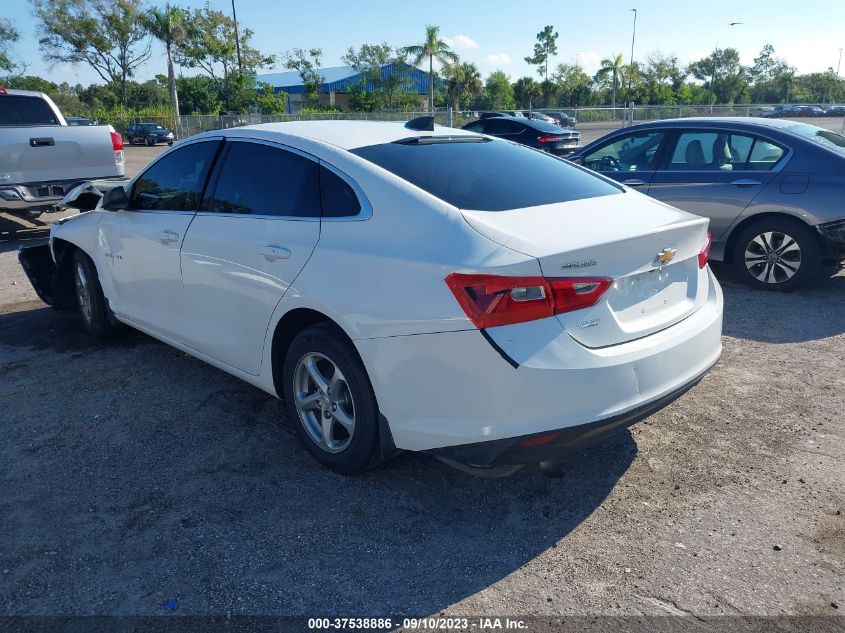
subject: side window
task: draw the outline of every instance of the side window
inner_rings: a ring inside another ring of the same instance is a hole
[[[748,170],[766,171],[772,169],[781,159],[785,153],[784,148],[758,138],[755,141],[748,160],[747,167]]]
[[[665,135],[659,131],[654,132],[642,133],[626,136],[601,147],[584,157],[584,166],[595,171],[606,172],[648,170],[655,169],[658,150]]]
[[[320,203],[319,167],[316,162],[293,152],[259,143],[232,141],[227,144],[216,179],[213,196],[203,200],[201,211],[278,216],[319,217],[321,212]]]
[[[320,194],[323,217],[346,217],[358,215],[361,210],[360,202],[351,186],[336,174],[324,166],[320,166]]]
[[[716,131],[712,132],[684,132],[680,134],[668,167],[669,170],[702,170],[706,171],[715,170],[727,171],[738,170],[744,170],[754,141],[753,137],[741,134],[737,134],[726,131]]]
[[[469,124],[464,127],[466,130],[479,133],[484,133],[484,120],[480,120]]]
[[[215,141],[193,143],[176,149],[169,153],[144,172],[134,184],[130,199],[130,208],[142,210],[160,210],[195,211],[198,206],[207,174],[219,142]]]
[[[493,135],[505,135],[518,133],[522,127],[506,119],[491,119],[487,121],[486,129],[486,133]]]

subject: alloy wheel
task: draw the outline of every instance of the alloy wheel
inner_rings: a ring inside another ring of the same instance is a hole
[[[332,453],[339,453],[348,447],[352,440],[355,430],[355,406],[349,386],[338,365],[327,356],[316,352],[304,355],[297,363],[293,378],[294,403],[301,422],[311,440],[323,450]]]
[[[76,285],[77,295],[80,311],[86,323],[91,323],[93,319],[93,313],[91,293],[89,284],[83,265],[77,262],[75,279]]]
[[[776,284],[785,282],[792,278],[798,271],[801,265],[802,253],[799,243],[791,236],[786,233],[777,231],[767,231],[756,236],[746,246],[744,256],[745,264],[748,272],[760,282],[768,284]]]

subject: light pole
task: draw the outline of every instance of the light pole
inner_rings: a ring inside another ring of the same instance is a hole
[[[635,7],[629,10],[634,13],[633,25],[630,62],[629,69],[628,85],[626,93],[627,101],[631,101],[631,90],[633,69],[635,40],[636,34],[636,27],[638,10]]]
[[[713,90],[717,71],[718,41],[716,44],[716,48],[713,55],[713,67],[711,75],[711,82],[710,82],[708,99],[710,112],[712,113],[713,109]],[[741,22],[731,22],[729,26],[734,26],[744,24]]]
[[[239,72],[242,72],[241,52],[240,47],[238,32],[238,28],[236,12],[235,7],[235,0],[232,0],[232,5],[234,25],[236,45],[237,56],[238,66]]]
[[[839,48],[839,57],[837,65],[837,78],[841,77],[840,76],[840,70],[842,58],[843,48]]]

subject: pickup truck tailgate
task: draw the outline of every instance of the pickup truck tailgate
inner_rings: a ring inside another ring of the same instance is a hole
[[[109,126],[26,126],[0,128],[0,185],[9,185],[55,181],[84,180],[123,176],[125,169],[123,162],[117,163]]]

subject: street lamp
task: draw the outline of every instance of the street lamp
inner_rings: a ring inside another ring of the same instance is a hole
[[[635,7],[629,10],[634,13],[633,26],[630,61],[629,70],[628,85],[626,93],[627,99],[629,102],[631,99],[631,89],[634,58],[634,51],[636,32],[637,15],[638,11]]]
[[[840,76],[840,70],[842,58],[843,48],[839,48],[839,57],[837,65],[837,78],[841,77]]]
[[[711,75],[711,82],[710,82],[708,99],[710,112],[712,113],[713,109],[713,91],[717,70],[718,43],[717,41],[713,56],[713,67]],[[734,26],[744,24],[741,22],[730,22],[729,26]]]

